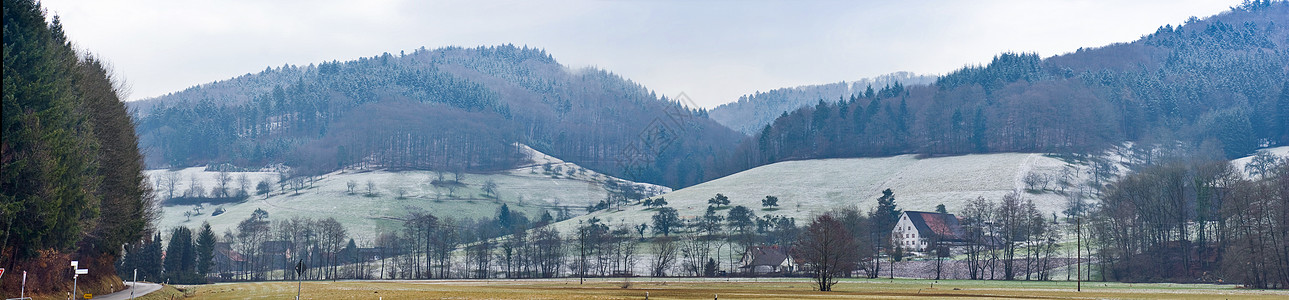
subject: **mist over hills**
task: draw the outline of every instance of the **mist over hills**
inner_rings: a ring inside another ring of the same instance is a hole
[[[1180,27],[1165,26],[1139,40],[1045,58],[1023,53],[1002,53],[986,66],[970,66],[934,79],[901,72],[861,81],[778,89],[754,94],[712,110],[693,109],[612,73],[595,69],[569,70],[541,49],[510,46],[425,50],[305,66],[283,66],[130,104],[138,113],[141,141],[150,166],[185,166],[227,162],[246,167],[285,162],[303,174],[322,174],[345,166],[482,171],[507,169],[522,160],[512,146],[515,142],[616,177],[680,188],[768,163],[801,159],[886,156],[906,154],[949,155],[1004,152],[1088,152],[1126,141],[1147,142],[1177,140],[1237,158],[1258,147],[1280,145],[1289,140],[1289,102],[1286,98],[1286,29],[1274,21],[1289,18],[1284,3],[1241,7],[1206,19],[1193,18]]]
[[[134,103],[142,145],[151,167],[176,167],[228,162],[246,168],[284,162],[302,174],[321,174],[352,165],[392,169],[480,171],[508,169],[523,161],[515,142],[581,165],[626,179],[680,187],[694,184],[711,177],[710,172],[690,166],[712,165],[721,154],[733,148],[741,135],[706,118],[703,109],[693,109],[612,73],[596,69],[571,70],[540,49],[505,45],[496,47],[419,49],[411,53],[389,54],[343,62],[335,61],[306,66],[282,66]]]

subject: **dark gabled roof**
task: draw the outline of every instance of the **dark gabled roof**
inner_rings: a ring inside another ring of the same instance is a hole
[[[918,231],[919,235],[928,237],[937,236],[950,240],[957,240],[964,236],[963,231],[956,217],[951,214],[944,214],[932,212],[910,211],[904,211],[910,221]]]
[[[744,266],[743,268],[759,266],[778,266],[788,259],[787,248],[776,245],[772,245],[768,246],[755,246],[750,249],[746,255],[750,255],[752,258],[751,262]]]

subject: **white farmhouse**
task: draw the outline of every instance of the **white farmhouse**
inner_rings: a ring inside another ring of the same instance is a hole
[[[924,251],[936,241],[953,242],[960,241],[963,235],[963,231],[955,215],[931,212],[911,211],[904,211],[892,232],[892,242],[906,250],[915,251]]]

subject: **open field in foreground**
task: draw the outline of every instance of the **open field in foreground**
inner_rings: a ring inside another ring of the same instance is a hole
[[[623,279],[590,279],[581,286],[576,278],[545,280],[469,280],[304,282],[302,299],[644,299],[647,293],[650,299],[712,299],[717,296],[721,299],[833,299],[951,298],[960,299],[986,298],[1045,299],[1284,299],[1289,297],[1289,291],[1243,290],[1230,285],[1171,284],[1085,283],[1083,292],[1075,292],[1075,282],[1018,282],[942,280],[843,280],[830,292],[813,291],[811,282],[802,278],[716,279],[632,278],[625,289]],[[296,282],[258,282],[221,284],[185,287],[193,299],[287,299],[295,297]]]

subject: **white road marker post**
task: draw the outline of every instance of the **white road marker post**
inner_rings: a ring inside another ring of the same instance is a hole
[[[133,280],[131,284],[130,291],[131,289],[130,299],[133,300],[135,297],[135,288],[137,285],[137,269],[136,267],[133,271]]]

